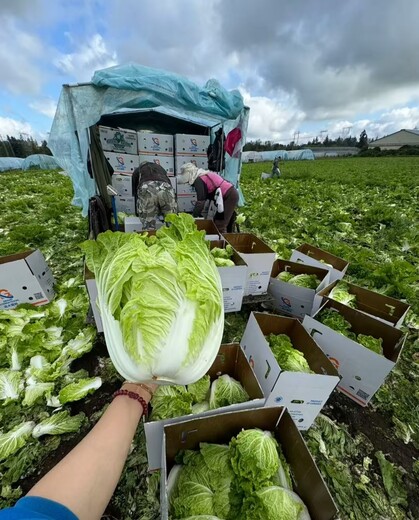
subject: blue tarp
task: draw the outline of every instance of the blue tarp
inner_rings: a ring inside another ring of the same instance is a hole
[[[113,67],[95,72],[92,83],[63,87],[52,126],[48,145],[62,168],[69,173],[73,183],[75,192],[73,203],[82,206],[84,215],[87,215],[88,199],[96,193],[96,187],[87,170],[87,162],[89,143],[88,129],[99,121],[102,115],[106,115],[145,109],[156,111],[182,119],[192,121],[212,128],[211,135],[222,124],[225,134],[238,125],[242,131],[242,142],[245,142],[248,120],[248,108],[244,106],[242,97],[238,90],[227,91],[215,80],[209,80],[204,87],[199,87],[187,79],[175,74],[134,64],[128,64]],[[237,184],[239,178],[241,159],[226,157],[225,177]]]
[[[47,170],[50,169],[55,169],[60,168],[56,160],[52,156],[44,154],[36,154],[28,156],[24,160],[22,166],[22,170],[43,169]]]
[[[0,172],[3,172],[13,170],[21,170],[24,159],[20,158],[12,157],[0,157]]]

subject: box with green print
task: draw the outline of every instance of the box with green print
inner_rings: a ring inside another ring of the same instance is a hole
[[[297,426],[301,430],[308,430],[320,412],[339,380],[338,372],[326,356],[297,319],[265,313],[251,313],[246,328],[240,343],[250,363],[267,398],[266,406],[282,405],[287,407]],[[266,337],[270,334],[286,334],[290,339],[293,347],[304,354],[312,373],[306,373],[283,370],[275,358]]]
[[[364,313],[332,300],[328,300],[313,317],[306,316],[303,321],[304,327],[336,367],[341,377],[338,388],[343,393],[362,406],[366,406],[394,367],[400,356],[404,344],[405,336],[402,331]],[[342,334],[320,322],[319,318],[323,310],[330,310],[339,314],[351,325],[351,331],[356,338],[361,334],[382,340],[383,356],[367,348],[357,341]]]
[[[307,314],[312,314],[312,310],[319,298],[320,302],[323,299],[317,297],[317,293],[328,285],[330,277],[330,271],[301,263],[277,259],[274,263],[272,269],[268,291],[273,298],[274,302],[274,308],[282,313],[300,318],[302,318]],[[307,275],[313,279],[317,285],[314,289],[303,285],[296,285],[277,277],[281,273],[288,273],[299,278],[303,275]]]

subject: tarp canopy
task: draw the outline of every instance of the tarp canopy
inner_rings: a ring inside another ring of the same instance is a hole
[[[12,157],[0,157],[0,172],[3,172],[13,170],[21,170],[24,159],[20,158]]]
[[[99,122],[108,124],[112,121],[120,127],[130,118],[131,124],[126,127],[138,130],[143,129],[155,131],[155,125],[150,124],[151,120],[164,117],[172,122],[174,133],[191,133],[184,128],[201,128],[199,133],[213,136],[216,130],[222,126],[226,135],[234,128],[241,127],[243,144],[245,142],[249,109],[245,107],[239,90],[227,91],[214,79],[209,80],[204,87],[200,87],[184,77],[168,72],[133,64],[127,64],[96,71],[90,83],[63,87],[52,126],[48,145],[62,168],[68,172],[73,182],[75,194],[73,202],[83,207],[83,214],[87,214],[89,198],[96,193],[96,184],[88,173],[87,164],[89,145],[89,128]],[[241,162],[241,157],[232,158],[226,154],[226,166],[224,176],[238,186]]]
[[[44,154],[34,154],[25,158],[22,165],[22,170],[43,169],[47,170],[50,169],[56,169],[60,167],[54,157]]]

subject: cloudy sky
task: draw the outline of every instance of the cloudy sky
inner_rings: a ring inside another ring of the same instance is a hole
[[[0,2],[0,135],[27,133],[39,139],[48,135],[62,83],[89,81],[95,70],[130,61],[183,74],[200,84],[215,76],[227,89],[239,88],[251,111],[249,138],[269,139],[286,143],[299,134],[300,143],[316,136],[358,136],[365,127],[370,138],[382,136],[402,128],[419,128],[419,3],[415,0],[350,0],[343,2],[331,0],[131,0],[5,0]]]

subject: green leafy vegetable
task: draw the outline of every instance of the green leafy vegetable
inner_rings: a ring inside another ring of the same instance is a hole
[[[199,414],[208,411],[210,408],[209,402],[205,401],[203,402],[194,404],[192,407],[192,413],[195,414]]]
[[[59,435],[79,431],[80,428],[85,416],[81,413],[72,417],[68,411],[62,411],[54,414],[42,421],[33,428],[32,435],[33,437],[38,438],[44,435]]]
[[[21,373],[16,371],[8,370],[0,370],[0,400],[5,401],[18,399],[19,396],[22,391],[24,386]]]
[[[79,400],[98,389],[102,385],[102,381],[100,377],[93,377],[95,378],[84,379],[71,383],[63,388],[59,393],[58,397],[61,404],[66,404],[66,403]]]
[[[383,355],[382,338],[376,338],[370,335],[358,334],[357,338],[357,342],[359,343],[370,350],[380,355]]]
[[[169,226],[158,229],[156,242],[149,247],[141,237],[134,233],[105,232],[100,234],[96,241],[90,240],[82,244],[88,267],[95,275],[98,292],[98,303],[101,313],[106,341],[110,355],[118,371],[128,380],[189,384],[203,376],[211,365],[218,351],[223,331],[224,317],[221,280],[203,233],[198,231],[191,215],[183,214],[165,216]]]
[[[235,265],[231,258],[233,255],[234,251],[231,245],[227,244],[225,248],[220,248],[216,247],[211,250],[211,254],[214,258],[215,264],[220,267],[227,267]]]
[[[352,308],[356,308],[357,306],[356,299],[356,295],[350,293],[348,285],[345,282],[339,281],[329,294],[329,297],[335,300]]]
[[[35,423],[31,421],[27,421],[16,426],[7,432],[5,433],[0,433],[0,461],[7,458],[12,455],[21,448],[25,445],[33,429],[34,429]]]
[[[44,396],[51,396],[54,388],[54,383],[44,383],[34,382],[33,384],[29,384],[25,389],[25,396],[22,402],[23,406],[32,406]]]
[[[270,482],[278,472],[280,464],[277,449],[277,443],[271,432],[265,431],[258,429],[250,429],[241,431],[236,437],[231,440],[230,445],[233,454],[231,460],[233,470],[236,476],[249,482],[250,486],[260,487],[265,483]]]
[[[178,385],[162,385],[157,388],[151,400],[152,412],[150,419],[155,421],[187,415],[192,413],[192,406],[193,398],[191,394],[187,392],[186,387]]]
[[[309,365],[302,352],[293,347],[291,340],[286,334],[271,334],[267,336],[268,342],[274,356],[282,370],[299,372],[312,373]]]
[[[305,507],[298,495],[286,489],[275,486],[270,486],[257,491],[244,501],[244,520],[299,520]]]
[[[386,458],[381,451],[377,451],[375,454],[379,464],[386,492],[392,505],[401,505],[405,507],[408,505],[406,488],[403,480],[401,471],[390,462]]]
[[[249,396],[240,383],[232,377],[226,374],[222,374],[212,383],[211,387],[209,403],[211,409],[219,408],[224,406],[228,406],[232,404],[238,404],[249,400]]]
[[[319,286],[321,282],[316,275],[302,274],[294,275],[286,271],[282,271],[276,278],[280,280],[290,284],[315,290]]]
[[[356,336],[351,330],[351,325],[342,315],[335,311],[330,309],[325,309],[319,314],[318,318],[320,322],[343,335],[347,337],[356,341]]]
[[[187,387],[187,391],[191,394],[194,404],[203,402],[207,400],[211,384],[210,375],[205,375],[195,383],[190,383]]]

